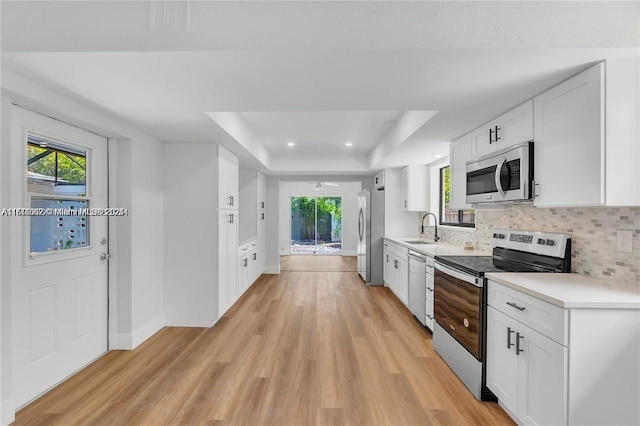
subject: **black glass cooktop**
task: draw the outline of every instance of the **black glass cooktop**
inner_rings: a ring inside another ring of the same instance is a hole
[[[484,277],[484,273],[495,272],[534,272],[536,269],[525,264],[498,259],[491,256],[436,256],[435,260],[445,265],[479,277]]]

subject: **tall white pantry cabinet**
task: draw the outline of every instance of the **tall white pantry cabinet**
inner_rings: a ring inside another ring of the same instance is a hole
[[[165,143],[165,198],[164,203],[165,241],[165,301],[166,325],[173,326],[211,327],[235,301],[239,295],[237,273],[239,182],[238,158],[222,146],[206,143]]]

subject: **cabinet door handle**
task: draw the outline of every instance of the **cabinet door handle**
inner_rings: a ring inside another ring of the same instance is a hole
[[[265,206],[265,202],[261,202],[261,208],[265,209],[264,208]]]
[[[265,214],[263,213],[261,213],[261,220],[264,220],[265,216]]]
[[[389,262],[389,256],[387,253],[386,258],[386,262]]]
[[[527,308],[523,307],[522,307],[513,302],[506,302],[506,304],[514,308],[520,310],[518,311],[523,311]]]
[[[514,343],[511,343],[511,334],[514,333],[514,329],[513,331],[510,327],[507,327],[507,349],[510,349],[513,345],[514,347]]]
[[[398,269],[398,261],[396,260],[394,260],[394,265],[395,269]]]
[[[525,351],[522,349],[520,349],[520,339],[525,337],[518,332],[516,332],[516,344],[515,342],[516,348],[516,354],[519,355],[520,353]]]
[[[408,202],[406,199],[404,202],[404,207],[407,208],[408,206]]]
[[[248,259],[244,259],[243,263],[243,267],[247,267],[248,265]]]
[[[433,320],[433,317],[431,315],[427,314],[426,315],[429,319]]]
[[[375,179],[375,183],[378,184],[379,180],[379,179],[377,176]]]
[[[490,128],[489,131],[489,143],[492,144],[493,140],[493,129]]]
[[[234,216],[233,214],[229,214],[229,218],[228,223],[233,224],[234,222]]]
[[[498,133],[500,129],[496,124],[495,129],[495,138],[494,142],[498,142],[500,139],[499,135],[498,134]]]

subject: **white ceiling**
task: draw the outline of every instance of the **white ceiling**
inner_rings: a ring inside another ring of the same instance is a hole
[[[294,154],[299,155],[347,155],[366,156],[378,143],[386,132],[395,125],[403,111],[254,111],[252,112],[240,112],[240,116],[254,132],[273,156]],[[288,146],[289,141],[295,143],[293,147]],[[348,142],[352,143],[351,147],[344,146]]]
[[[260,163],[277,173],[369,173],[383,167],[430,162],[448,151],[448,142],[595,62],[617,55],[638,55],[638,2],[155,2],[2,2],[2,66],[129,123],[164,141],[215,141],[223,131],[235,138],[239,150],[252,153]],[[393,127],[411,112],[425,111],[407,132]],[[224,112],[236,112],[233,131],[218,118]],[[294,150],[285,147],[289,139],[297,142]],[[250,135],[250,145],[237,135]],[[354,141],[351,150],[343,146],[347,140]]]

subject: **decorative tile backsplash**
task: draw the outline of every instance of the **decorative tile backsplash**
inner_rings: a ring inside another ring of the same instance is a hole
[[[500,210],[476,210],[476,230],[472,232],[448,228],[439,228],[438,232],[443,241],[461,245],[470,240],[479,249],[490,251],[492,230],[497,227],[552,232],[564,232],[572,234],[572,271],[580,274],[587,275],[608,281],[623,282],[640,287],[640,207],[587,207],[565,208],[536,208],[532,206],[513,206]],[[617,230],[633,230],[633,252],[621,252],[617,250]],[[433,234],[432,225],[427,232],[430,238]]]

